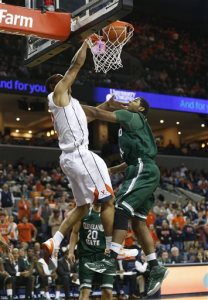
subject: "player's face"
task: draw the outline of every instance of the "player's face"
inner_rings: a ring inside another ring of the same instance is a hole
[[[129,102],[128,106],[128,110],[134,112],[143,111],[144,109],[141,105],[141,99],[139,98],[135,98],[135,99]]]

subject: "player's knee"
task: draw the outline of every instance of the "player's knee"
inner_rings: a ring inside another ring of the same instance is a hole
[[[102,293],[101,300],[111,299],[112,295],[112,290],[110,289],[102,289]]]
[[[115,213],[114,220],[114,224],[113,228],[115,229],[122,230],[128,230],[128,222],[129,216],[127,212],[126,212],[122,209],[120,209],[116,208]]]
[[[142,230],[147,227],[146,220],[141,220],[137,219],[133,221],[132,224],[132,228],[134,231],[137,236],[141,231]]]
[[[90,289],[83,288],[82,290],[81,288],[79,300],[89,300],[90,290]]]

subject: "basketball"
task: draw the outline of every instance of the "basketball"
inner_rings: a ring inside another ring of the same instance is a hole
[[[127,38],[127,31],[128,27],[125,24],[124,22],[119,22],[118,21],[113,23],[108,26],[104,27],[102,31],[104,41],[109,41],[109,42],[115,45],[119,45],[119,44],[124,42]]]

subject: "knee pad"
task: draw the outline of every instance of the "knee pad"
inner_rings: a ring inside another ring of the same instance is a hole
[[[114,224],[113,229],[124,230],[128,230],[128,222],[129,216],[123,209],[117,208],[116,207],[114,219]]]

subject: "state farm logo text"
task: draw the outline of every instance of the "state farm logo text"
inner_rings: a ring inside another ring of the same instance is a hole
[[[8,13],[8,10],[4,9],[0,9],[0,23],[3,23],[9,25],[14,25],[25,28],[32,28],[33,24],[33,19],[34,18],[25,16],[14,14]]]

